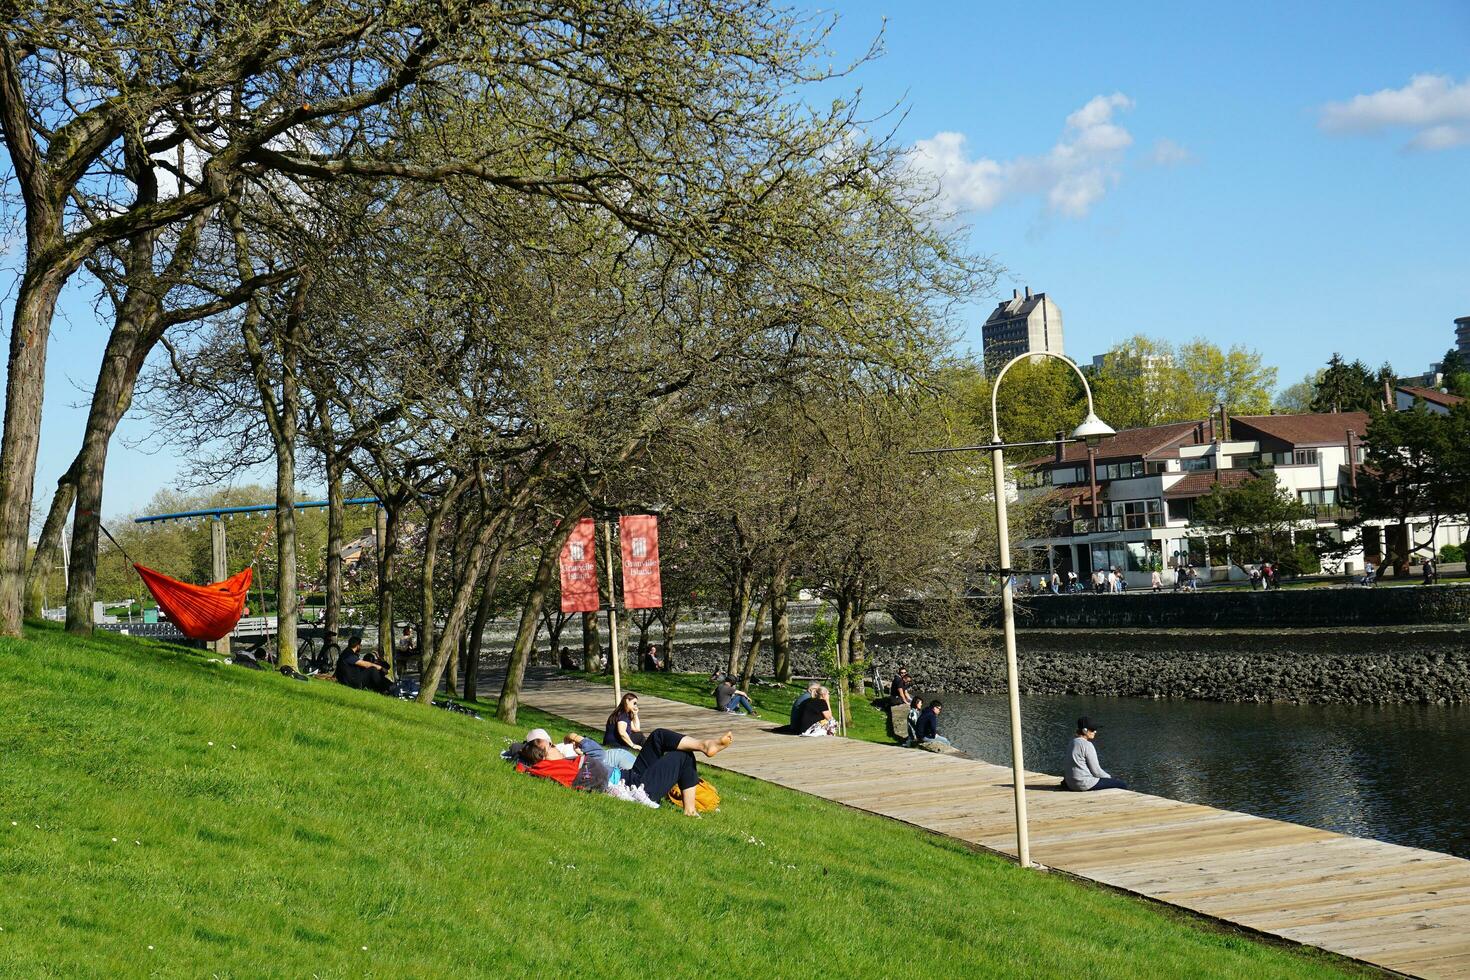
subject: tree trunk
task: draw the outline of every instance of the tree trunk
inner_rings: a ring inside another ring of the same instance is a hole
[[[465,622],[473,596],[475,583],[479,580],[485,568],[489,543],[506,525],[509,515],[509,511],[502,511],[484,520],[462,565],[457,579],[444,629],[444,636],[455,638],[455,649],[425,660],[425,672],[420,700],[426,702],[432,699],[432,688],[437,685],[447,660],[451,666],[458,666],[450,654],[457,656]],[[452,681],[450,691],[457,689]]]
[[[435,599],[434,578],[443,523],[463,487],[457,483],[448,489],[439,504],[429,516],[426,531],[420,581],[421,591],[419,646],[422,668],[419,700],[426,703],[430,702],[442,676],[445,662],[439,655],[435,621]]]
[[[737,675],[741,667],[741,658],[744,651],[744,638],[750,613],[753,587],[753,576],[747,560],[741,558],[731,592],[729,611],[728,638],[728,673],[732,676]]]
[[[76,494],[68,583],[66,629],[75,635],[92,633],[104,474],[111,436],[130,405],[136,380],[146,353],[157,339],[156,315],[150,295],[135,298],[136,290],[131,290],[115,323],[105,351],[90,406],[81,449],[76,458]]]
[[[297,552],[295,498],[295,423],[293,414],[286,427],[288,437],[276,448],[277,464],[276,509],[278,566],[277,573],[277,640],[280,666],[297,667],[296,642],[298,622],[297,593]],[[289,405],[291,397],[282,400]]]
[[[0,437],[0,636],[21,636],[28,541],[44,391],[47,345],[57,299],[68,273],[60,268],[28,269],[22,278],[11,325],[3,433]],[[43,244],[31,236],[26,251],[31,258]]]
[[[328,511],[326,550],[324,630],[339,633],[343,586],[343,568],[342,557],[345,511],[342,483],[345,464],[334,450],[326,450],[326,463]],[[391,656],[386,659],[391,671]],[[384,643],[380,637],[380,649]]]
[[[771,586],[772,641],[775,679],[782,683],[789,682],[793,673],[790,638],[790,623],[788,609],[788,599],[790,558],[783,556],[777,563],[773,572]]]
[[[38,619],[42,617],[46,586],[60,550],[63,533],[76,496],[76,474],[80,467],[80,455],[77,456],[64,475],[60,477],[28,571],[26,615]]]
[[[601,650],[598,619],[595,612],[582,612],[583,666],[584,671],[591,672],[593,668],[594,659],[600,655]]]
[[[536,631],[539,613],[552,580],[562,548],[588,507],[584,503],[564,515],[555,533],[542,549],[539,562],[523,607],[516,638],[511,651],[496,714],[498,720],[511,724],[515,724],[525,669]]]
[[[754,677],[756,664],[763,641],[763,623],[765,614],[769,601],[769,594],[763,596],[752,619],[751,638],[741,677],[741,689],[748,689]]]
[[[377,508],[375,531],[375,547],[377,551],[377,579],[378,601],[379,652],[392,672],[395,666],[395,639],[393,613],[392,581],[397,555],[400,502],[386,498]]]
[[[503,542],[494,552],[482,583],[480,596],[470,634],[464,684],[464,700],[472,702],[477,700],[477,678],[484,635],[494,604],[502,560],[507,546]]]
[[[664,649],[664,671],[669,674],[675,670],[674,652],[680,615],[680,611],[676,608],[672,613],[666,608],[660,619],[663,631]]]
[[[851,634],[852,606],[849,600],[845,597],[838,600],[837,643],[837,659],[838,675],[837,682],[840,693],[841,705],[841,721],[844,727],[850,722],[848,707],[848,696],[850,687],[846,671],[851,662]]]

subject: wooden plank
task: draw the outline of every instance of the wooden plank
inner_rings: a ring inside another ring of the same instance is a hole
[[[1246,814],[1124,791],[1080,794],[1056,790],[1057,777],[1027,772],[1033,858],[1060,870],[1220,919],[1419,977],[1470,977],[1470,861],[1443,854],[1347,836]],[[804,739],[771,732],[777,721],[728,714],[642,695],[643,718],[699,738],[733,731],[736,743],[705,765],[758,778],[1011,855],[1015,850],[1010,769],[994,764],[839,738]],[[527,679],[524,703],[598,729],[611,708],[611,690],[542,673]]]

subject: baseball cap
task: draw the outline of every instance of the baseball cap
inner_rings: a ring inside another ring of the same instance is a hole
[[[526,742],[532,742],[538,740],[552,741],[551,737],[545,729],[538,728],[529,731],[525,739]]]

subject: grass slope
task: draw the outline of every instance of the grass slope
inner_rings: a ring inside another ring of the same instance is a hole
[[[519,730],[336,687],[215,664],[193,651],[127,638],[78,639],[37,628],[26,642],[0,641],[0,973],[6,976],[417,976],[879,975],[919,965],[925,975],[1091,975],[1321,976],[1337,972],[1338,961],[1206,928],[1138,901],[1027,871],[906,827],[734,775],[716,774],[725,809],[698,822],[514,774],[496,755]]]

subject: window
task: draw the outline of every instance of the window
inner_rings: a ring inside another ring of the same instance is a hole
[[[1303,450],[1299,449],[1294,451],[1292,461],[1294,465],[1314,465],[1318,463],[1318,450],[1314,449],[1307,449]]]
[[[1194,498],[1185,498],[1187,499],[1169,500],[1167,506],[1168,518],[1169,522],[1189,522],[1193,520]]]
[[[1181,469],[1185,471],[1200,471],[1213,469],[1213,457],[1208,456],[1181,458]]]
[[[1080,483],[1085,481],[1085,473],[1083,467],[1065,467],[1050,470],[1051,482],[1055,485],[1068,485]]]
[[[1145,461],[1145,472],[1148,474],[1159,474],[1167,471],[1167,465],[1166,461]]]
[[[1157,499],[1148,499],[1144,500],[1118,501],[1109,503],[1109,513],[1116,518],[1122,518],[1119,522],[1121,529],[1137,529],[1163,526],[1162,500]]]
[[[1144,475],[1144,465],[1142,460],[1119,463],[1106,464],[1097,466],[1097,476],[1100,481],[1107,480],[1127,479]]]
[[[1336,488],[1322,488],[1324,489],[1304,490],[1299,491],[1301,503],[1312,505],[1332,505],[1337,503],[1337,493]]]

